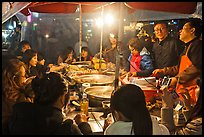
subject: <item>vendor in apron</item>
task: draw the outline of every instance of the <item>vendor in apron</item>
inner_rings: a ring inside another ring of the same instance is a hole
[[[198,78],[199,80],[199,77],[193,79],[188,81],[188,82],[182,84],[179,82],[181,77],[178,76],[183,73],[185,70],[186,72],[186,69],[192,65],[193,65],[191,61],[188,57],[187,55],[190,48],[192,44],[190,44],[187,49],[185,54],[182,57],[181,55],[180,67],[179,65],[179,70],[176,87],[176,91],[181,98],[183,96],[180,93],[184,92],[186,89],[189,93],[191,98],[191,104],[195,104],[196,102],[196,100],[195,91],[197,87],[197,83],[196,82]]]
[[[155,75],[159,73],[162,73],[166,75],[173,76],[171,79],[172,79],[170,86],[176,86],[176,91],[182,99],[181,95],[180,93],[185,91],[186,89],[189,93],[191,98],[191,103],[193,106],[196,102],[195,91],[197,87],[196,83],[197,79],[201,78],[202,72],[202,41],[200,38],[202,29],[201,20],[196,18],[192,19],[190,19],[185,23],[183,27],[180,31],[180,40],[184,42],[185,44],[185,49],[184,53],[181,57],[180,64],[176,66],[163,68],[164,69],[158,69],[154,71],[153,70],[153,75]]]

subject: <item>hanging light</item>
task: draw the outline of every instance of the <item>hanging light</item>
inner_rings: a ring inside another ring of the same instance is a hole
[[[114,19],[112,15],[111,14],[107,14],[105,17],[105,23],[108,25],[112,25],[114,21]]]

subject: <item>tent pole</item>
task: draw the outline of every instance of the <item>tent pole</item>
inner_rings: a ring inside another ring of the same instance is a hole
[[[80,23],[79,22],[80,27],[79,38],[79,61],[81,61],[81,56],[82,42],[82,11],[81,4],[79,4],[79,12],[80,10],[79,14],[80,12],[79,17],[79,21]]]
[[[103,36],[103,32],[104,22],[103,24],[104,20],[104,6],[102,6],[101,15],[102,22],[101,20],[102,24],[101,25],[101,33],[100,46],[100,51],[99,64],[99,72],[103,71],[101,69],[102,63],[101,65],[102,61],[102,48]]]
[[[121,58],[120,53],[121,52],[120,49],[121,49],[120,46],[121,46],[120,44],[122,40],[123,30],[123,17],[124,7],[123,2],[120,2],[119,9],[119,20],[118,24],[119,22],[118,29],[118,33],[117,42],[116,49],[117,47],[116,58],[116,63],[115,78],[114,85],[115,91],[119,85],[119,78],[120,62]]]

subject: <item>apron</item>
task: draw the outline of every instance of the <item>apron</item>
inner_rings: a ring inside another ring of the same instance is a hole
[[[182,89],[187,89],[190,95],[191,99],[191,104],[195,104],[196,102],[195,89],[197,88],[196,79],[191,80],[186,83],[182,84],[179,83],[179,79],[178,78],[178,83],[176,87],[176,91],[179,95],[182,99],[182,97],[179,93],[183,92],[182,91]],[[191,46],[191,43],[186,52],[181,58],[179,70],[179,73],[177,74],[180,74],[187,68],[191,65],[192,65],[192,63],[190,59],[188,58],[187,54]]]
[[[138,61],[140,65],[141,57],[142,56],[139,56],[137,57],[133,60],[131,58],[130,63],[130,72],[137,72],[141,71],[140,68],[141,67],[137,65],[137,63]]]

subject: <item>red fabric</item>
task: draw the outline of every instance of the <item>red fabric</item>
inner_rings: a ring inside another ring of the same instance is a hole
[[[196,10],[197,2],[126,2],[126,7],[127,5],[130,9],[130,12],[132,12],[138,9],[151,10],[155,11],[172,12],[186,14],[191,14],[195,12]]]
[[[109,2],[33,2],[21,11],[25,16],[29,15],[28,13],[29,9],[31,12],[48,13],[74,13],[79,5],[80,3],[82,6],[82,12],[97,12],[101,11],[101,9],[97,7],[101,7],[102,5],[106,5],[111,3]],[[109,7],[108,5],[107,7]]]
[[[82,6],[82,11],[83,13],[92,12],[100,12],[101,10],[100,6],[104,5],[104,11],[106,11],[110,9],[114,11],[117,11],[119,8],[119,4],[117,4],[118,2],[113,3],[113,4],[110,2],[32,2],[27,8],[22,10],[22,12],[24,15],[28,15],[28,8],[31,12],[48,13],[74,13],[80,3]],[[131,11],[132,12],[138,9],[151,10],[155,11],[172,12],[178,13],[191,14],[195,12],[197,4],[197,2],[126,2],[125,4]]]
[[[136,56],[132,54],[132,57],[130,61],[131,65],[130,66],[130,72],[136,72],[141,70],[140,67],[140,63],[142,58],[143,57],[139,55],[138,57],[138,55]],[[132,67],[133,65],[134,67],[135,68]],[[136,71],[135,69],[136,67]]]

